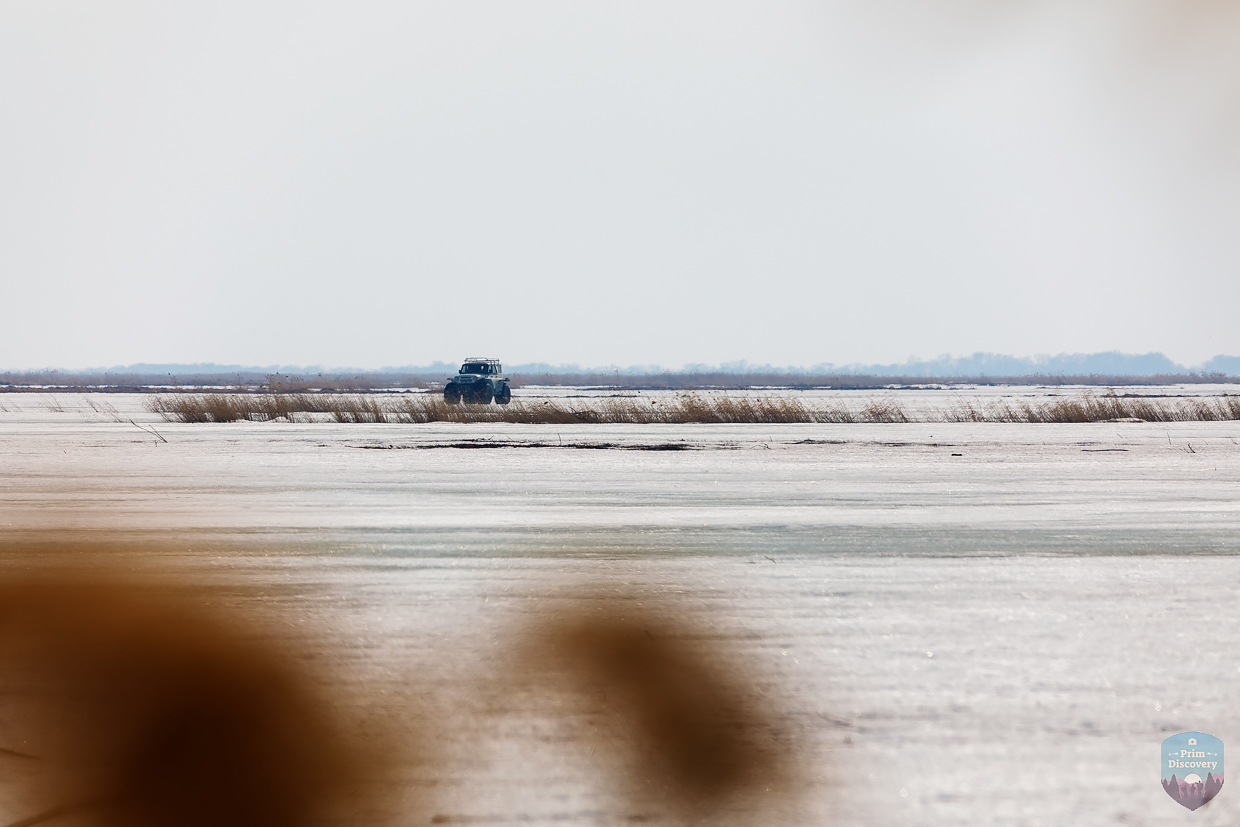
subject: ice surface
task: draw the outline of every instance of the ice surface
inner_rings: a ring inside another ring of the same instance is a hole
[[[524,426],[235,423],[222,425],[165,423],[142,410],[142,396],[3,394],[0,409],[0,524],[10,537],[63,528],[102,528],[137,538],[177,531],[190,561],[220,575],[282,585],[281,599],[353,644],[347,655],[353,674],[398,695],[414,675],[439,675],[423,701],[458,723],[433,790],[445,823],[631,824],[634,814],[605,792],[597,763],[580,760],[585,743],[531,698],[486,682],[501,669],[510,631],[571,583],[618,583],[676,600],[722,633],[780,699],[817,782],[804,812],[766,817],[763,823],[1073,825],[1182,823],[1184,811],[1159,787],[1158,747],[1166,734],[1195,728],[1231,741],[1240,730],[1240,533],[1240,423],[1041,425]],[[1193,817],[1205,824],[1233,823],[1240,810],[1227,790]]]

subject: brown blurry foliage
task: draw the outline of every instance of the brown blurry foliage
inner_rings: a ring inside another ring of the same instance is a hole
[[[610,596],[589,598],[526,631],[526,644],[518,649],[516,670],[551,693],[569,691],[579,697],[607,747],[629,752],[625,759],[637,783],[626,788],[633,807],[667,808],[691,824],[725,811],[746,812],[763,803],[793,801],[801,784],[794,747],[781,737],[780,717],[749,671],[729,659],[723,647],[674,611],[641,606],[637,601]]]
[[[574,591],[569,611],[540,612],[536,621],[517,625],[507,665],[485,678],[447,679],[442,713],[432,725],[421,708],[380,708],[381,719],[362,721],[356,713],[376,691],[329,671],[312,671],[304,663],[328,654],[332,641],[311,636],[289,637],[276,614],[235,584],[210,586],[187,569],[163,569],[150,549],[142,560],[124,550],[126,542],[39,540],[0,545],[0,827],[50,824],[89,827],[294,827],[340,823],[425,822],[436,777],[454,769],[450,753],[487,725],[474,719],[483,685],[498,679],[505,695],[519,686],[541,698],[571,698],[595,725],[588,740],[603,752],[597,770],[631,807],[695,824],[703,819],[772,814],[772,807],[794,806],[802,787],[795,745],[755,674],[731,659],[717,634],[707,634],[675,609],[621,593],[603,597]],[[448,664],[431,665],[428,674],[409,674],[402,705],[424,706],[426,686],[451,674]],[[558,705],[537,707],[570,732],[583,720]],[[329,695],[323,686],[351,684],[350,696]],[[443,739],[429,749],[431,731]]]
[[[48,573],[0,579],[0,739],[21,739],[0,746],[22,754],[28,779],[19,797],[28,815],[17,823],[30,824],[69,814],[75,824],[121,827],[236,825],[287,827],[316,823],[340,807],[346,790],[369,770],[360,750],[344,738],[329,703],[311,690],[311,682],[294,667],[279,646],[264,640],[259,627],[207,610],[201,592],[184,585],[154,588],[96,574],[92,577]]]

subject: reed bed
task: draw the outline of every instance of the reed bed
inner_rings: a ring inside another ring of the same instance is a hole
[[[1077,396],[1029,402],[1008,400],[985,403],[974,400],[962,400],[944,411],[944,420],[955,422],[1046,423],[1083,423],[1132,420],[1151,422],[1220,421],[1240,420],[1240,396],[1200,397],[1178,399],[1141,397],[1122,397],[1111,391],[1101,395],[1088,391]]]
[[[147,403],[148,411],[162,415],[165,420],[191,423],[278,420],[298,421],[300,414],[330,413],[334,399],[332,395],[303,393],[291,394],[250,394],[200,393],[196,394],[162,394],[152,397]]]
[[[148,402],[148,409],[174,422],[320,421],[326,418],[342,423],[434,423],[597,424],[694,424],[867,423],[944,422],[1009,423],[1081,423],[1129,420],[1157,422],[1240,420],[1240,396],[1184,398],[1133,398],[1087,391],[1077,396],[1036,401],[963,399],[945,408],[928,408],[911,414],[897,399],[888,395],[851,403],[838,398],[812,399],[788,395],[738,395],[689,392],[656,398],[638,396],[574,400],[516,401],[508,405],[448,405],[439,395],[422,394],[387,397],[363,394],[294,393],[240,394],[213,393],[157,395]]]
[[[842,403],[815,406],[794,396],[734,396],[723,394],[685,393],[657,399],[639,397],[587,400],[574,404],[566,401],[514,402],[506,406],[451,406],[437,397],[423,396],[405,397],[390,408],[397,422],[505,422],[527,424],[724,424],[909,421],[903,410],[894,400],[874,401],[854,410]]]
[[[436,422],[546,424],[826,423],[911,422],[905,409],[894,398],[871,399],[854,408],[837,399],[814,405],[794,396],[767,395],[741,396],[722,394],[685,393],[657,399],[630,397],[568,401],[514,402],[508,405],[448,405],[438,395],[422,394],[389,398],[358,394],[242,394],[204,393],[157,395],[147,403],[148,409],[169,421],[185,422],[284,421],[314,421],[326,415],[340,423],[432,423]]]

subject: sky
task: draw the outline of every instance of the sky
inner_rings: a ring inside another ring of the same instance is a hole
[[[6,0],[0,15],[0,369],[73,368],[163,361],[376,367],[489,355],[514,363],[618,365],[881,363],[983,351],[1021,356],[1094,351],[1159,352],[1186,366],[1240,350],[1240,4],[1200,0],[1089,2],[617,2],[89,3]]]

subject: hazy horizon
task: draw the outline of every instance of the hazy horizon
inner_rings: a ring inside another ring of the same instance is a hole
[[[726,373],[742,375],[764,373],[935,376],[1073,376],[1106,375],[1134,377],[1185,374],[1221,374],[1240,377],[1240,356],[1218,355],[1199,365],[1179,365],[1160,353],[1130,354],[1111,351],[1091,354],[1064,354],[1017,357],[1005,354],[979,353],[957,357],[946,355],[930,360],[909,359],[898,363],[787,365],[754,364],[746,361],[673,365],[591,365],[539,362],[505,363],[508,372],[523,373],[594,374],[615,372],[629,375],[644,373]],[[428,372],[453,371],[461,361],[440,359],[426,362],[364,366],[295,364],[219,363],[159,363],[143,362],[110,366],[58,367],[18,370],[0,368],[0,375],[51,373],[80,374],[155,374],[165,372],[196,373],[202,375],[240,373],[315,374]]]

